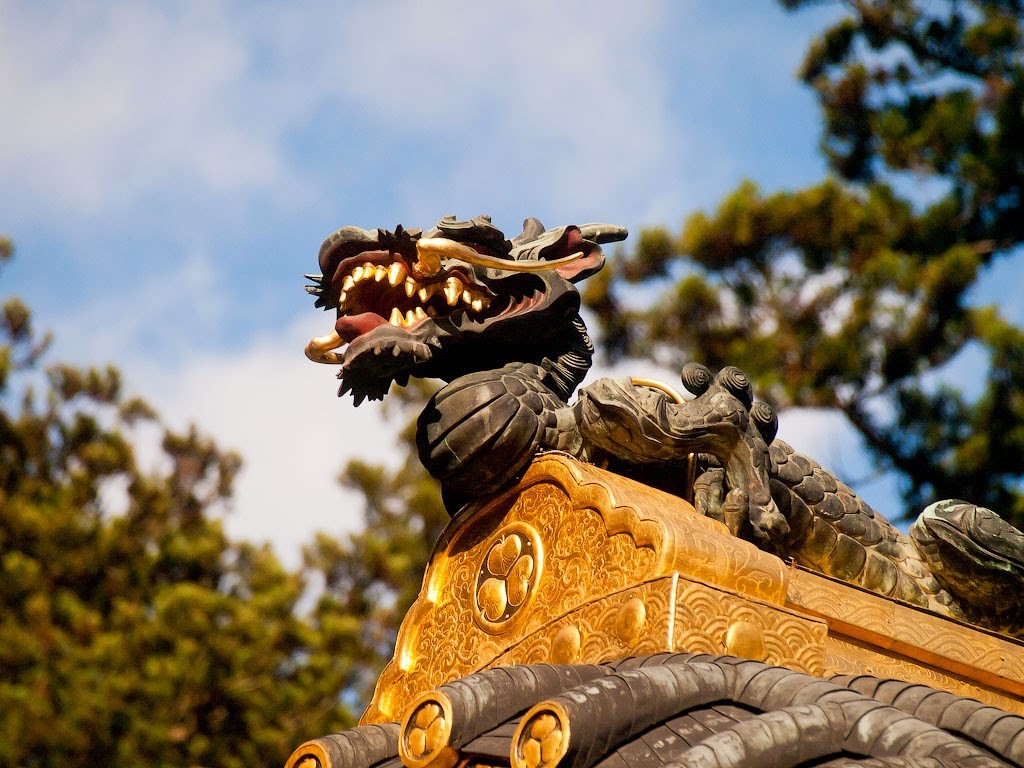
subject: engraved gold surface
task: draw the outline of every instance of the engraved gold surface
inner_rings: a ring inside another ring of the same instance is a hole
[[[399,636],[395,662],[386,669],[378,683],[378,697],[364,718],[364,723],[394,719],[401,704],[420,691],[434,688],[453,678],[476,671],[555,616],[563,615],[595,595],[612,593],[642,580],[657,567],[656,553],[653,547],[640,545],[631,535],[611,535],[600,514],[589,508],[575,509],[570,497],[557,486],[540,482],[522,490],[506,514],[491,529],[499,532],[512,525],[527,525],[538,533],[542,552],[540,574],[531,588],[527,607],[505,622],[487,622],[481,611],[471,608],[479,598],[481,566],[490,555],[495,544],[494,535],[481,536],[475,518],[459,528],[428,569],[423,591],[408,615]],[[485,519],[491,509],[483,509]]]
[[[492,634],[507,632],[520,617],[525,616],[528,603],[536,592],[536,585],[540,581],[544,559],[544,549],[538,533],[532,526],[519,522],[504,526],[492,535],[485,547],[486,554],[477,567],[477,576],[472,606],[474,618],[481,629]]]
[[[624,645],[631,645],[638,639],[645,626],[647,617],[645,604],[637,597],[631,597],[619,609],[616,616],[615,631],[618,638]]]
[[[453,718],[452,701],[441,691],[432,691],[421,695],[412,701],[403,720],[399,740],[399,756],[406,768],[450,768],[458,761],[458,752],[449,747]]]
[[[361,722],[393,722],[412,696],[482,668],[541,627],[596,599],[674,572],[759,600],[780,604],[785,600],[787,571],[781,561],[730,535],[723,524],[697,514],[687,501],[556,453],[536,458],[518,486],[477,505],[452,523],[442,538],[427,570],[422,591],[400,629],[395,658],[380,677],[375,697]],[[593,640],[581,626],[581,661]],[[622,631],[635,631],[627,625],[636,619],[623,619]]]
[[[703,584],[679,579],[674,622],[674,649],[700,653],[750,655],[728,650],[728,637],[731,628],[738,624],[750,625],[739,631],[745,640],[754,630],[760,633],[762,661],[819,676],[824,671],[824,641],[827,635],[827,625],[823,622],[793,611],[721,591]],[[751,650],[746,645],[741,650]]]
[[[558,638],[570,628],[578,631],[583,639],[578,660],[586,664],[669,651],[720,654],[728,652],[728,634],[731,627],[742,622],[759,635],[762,660],[812,674],[821,674],[824,668],[824,642],[827,630],[824,623],[769,604],[755,603],[713,587],[668,576],[594,601],[540,629],[494,660],[489,667],[523,664],[558,663]],[[645,622],[643,630],[627,642],[621,636],[623,612],[634,614],[639,603],[644,606]]]
[[[556,702],[543,702],[533,707],[524,715],[517,728],[511,741],[510,765],[514,768],[549,768],[556,765],[567,754],[571,736],[571,728],[568,716],[564,708]]]
[[[730,535],[723,524],[701,516],[681,499],[558,454],[547,454],[536,459],[518,486],[477,505],[451,523],[431,559],[421,592],[401,628],[394,661],[385,669],[363,723],[397,721],[417,698],[449,681],[485,668],[512,664],[591,663],[670,650],[744,656],[820,676],[843,672],[856,672],[923,682],[994,703],[1010,711],[1022,711],[1019,696],[1024,695],[1024,644],[880,596],[839,581],[793,567]],[[422,749],[430,752],[429,726],[424,730]]]
[[[557,454],[548,454],[537,458],[518,488],[540,483],[554,485],[570,493],[575,507],[585,506],[599,512],[610,534],[627,533],[640,546],[651,546],[657,553],[657,563],[651,575],[663,575],[676,572],[756,598],[782,604],[787,592],[787,569],[780,559],[758,550],[754,545],[731,536],[723,523],[698,514],[688,502],[631,480]]]
[[[988,632],[924,610],[896,602],[859,588],[800,569],[794,569],[790,581],[789,605],[795,609],[822,617],[829,625],[830,634],[845,635],[877,648],[883,653],[919,661],[947,672],[973,679],[983,684],[1019,696],[1024,696],[1024,643]]]
[[[576,663],[597,663],[635,655],[642,655],[672,650],[668,629],[672,612],[671,597],[671,578],[662,578],[593,601],[555,620],[527,637],[491,662],[487,667],[495,667],[524,664],[561,663],[561,644],[566,636],[579,635],[580,646],[576,656]],[[642,602],[646,616],[644,631],[633,638],[631,642],[624,642],[619,633],[622,610],[635,601]]]
[[[967,677],[951,673],[932,666],[919,659],[903,657],[838,634],[831,634],[826,641],[825,666],[829,674],[855,675],[868,674],[885,679],[896,679],[911,683],[919,683],[977,700],[983,703],[1000,708],[1011,713],[1024,716],[1024,699],[1006,692],[989,687]]]

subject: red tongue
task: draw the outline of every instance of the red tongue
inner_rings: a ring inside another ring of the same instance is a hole
[[[336,330],[343,341],[347,343],[379,326],[388,323],[383,317],[371,312],[350,316],[342,316],[336,322]]]

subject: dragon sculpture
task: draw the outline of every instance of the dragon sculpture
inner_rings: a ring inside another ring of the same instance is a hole
[[[333,332],[310,340],[305,353],[313,361],[339,365],[340,396],[350,392],[356,402],[383,398],[393,384],[405,385],[411,376],[439,378],[448,383],[429,400],[417,421],[417,446],[423,466],[441,483],[446,505],[453,514],[468,500],[491,493],[516,480],[539,450],[559,450],[669,490],[682,488],[687,457],[696,456],[691,489],[697,511],[723,521],[734,534],[801,565],[897,599],[1024,638],[1024,535],[988,510],[959,500],[930,505],[905,535],[829,472],[776,438],[777,418],[767,404],[753,400],[749,379],[734,366],[716,373],[694,362],[684,367],[681,382],[694,397],[687,401],[666,386],[638,379],[602,379],[580,390],[574,403],[569,402],[591,365],[594,349],[580,314],[580,296],[574,284],[604,267],[602,244],[625,239],[626,229],[601,223],[546,229],[535,219],[527,219],[521,234],[510,240],[484,216],[465,222],[448,216],[430,230],[366,230],[347,226],[330,235],[319,250],[320,275],[307,275],[317,306],[337,312]]]

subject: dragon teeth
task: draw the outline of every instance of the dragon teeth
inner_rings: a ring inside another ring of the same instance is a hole
[[[343,291],[349,291],[354,287],[355,281],[352,275],[350,275],[345,277],[343,284]]]
[[[400,310],[396,307],[394,307],[391,312],[389,323],[394,326],[399,327],[401,326],[404,318]]]
[[[388,269],[382,266],[376,266],[374,273],[374,278],[376,282],[381,282],[384,278],[388,276]]]
[[[411,298],[415,294],[417,290],[417,284],[411,277],[407,277],[405,283],[405,292],[407,297]]]
[[[405,325],[409,326],[416,322],[417,318],[416,313],[412,310],[408,310],[405,316]]]
[[[343,307],[346,302],[348,297],[346,292],[342,291],[339,295],[339,299],[338,301],[339,307]]]
[[[440,293],[444,293],[445,289],[440,284],[432,283],[424,286],[419,290],[418,295],[420,299],[424,304],[429,301],[430,298]]]
[[[375,272],[375,268],[373,264],[369,262],[365,262],[361,267],[357,267],[354,269],[352,274],[355,282],[359,282],[362,280],[368,280],[373,278]]]
[[[399,283],[403,281],[407,276],[407,271],[403,264],[397,262],[393,262],[388,271],[388,276],[389,282],[392,287],[397,287]]]
[[[415,315],[417,319],[422,320],[426,319],[427,315],[423,308],[419,306],[415,308]]]
[[[462,283],[457,277],[452,276],[447,278],[444,288],[444,292],[448,306],[452,306],[456,305],[463,291],[464,287]]]
[[[464,290],[462,293],[462,301],[467,304],[471,304],[472,296],[469,290]]]
[[[472,309],[476,312],[482,311],[483,307],[483,301],[480,299],[473,299],[471,303]]]

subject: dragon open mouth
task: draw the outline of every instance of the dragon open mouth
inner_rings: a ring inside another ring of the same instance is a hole
[[[474,277],[472,264],[501,267],[512,272],[538,271],[534,265],[522,265],[481,254],[461,244],[438,238],[417,243],[417,258],[410,263],[401,253],[364,253],[345,259],[339,264],[331,281],[331,286],[336,294],[338,316],[333,333],[312,339],[306,347],[306,356],[317,363],[342,364],[344,359],[333,351],[386,324],[396,329],[411,331],[429,320],[447,317],[455,322],[482,322],[488,318],[520,311],[537,303],[540,295],[535,291],[525,296],[506,295],[500,297]],[[462,258],[450,266],[442,266],[441,256]],[[544,270],[554,268],[545,263]]]
[[[312,339],[305,350],[308,358],[317,362],[340,364],[343,360],[332,351],[386,324],[398,329],[409,331],[431,319],[454,316],[459,312],[478,322],[490,315],[492,307],[500,311],[508,301],[501,302],[489,289],[476,281],[469,270],[457,266],[440,271],[429,277],[421,276],[416,264],[409,265],[397,254],[391,254],[393,260],[366,258],[363,254],[339,264],[333,282],[338,295],[337,306],[338,315],[334,333]]]
[[[459,308],[478,314],[491,305],[493,297],[487,289],[479,285],[464,270],[452,269],[422,282],[413,276],[403,262],[396,260],[387,265],[366,261],[343,272],[338,304],[340,324],[346,316],[372,312],[386,322],[397,327],[410,328],[431,317],[449,313]],[[386,320],[382,315],[387,312]]]
[[[316,297],[315,306],[337,312],[332,332],[309,340],[305,352],[310,360],[339,366],[340,394],[351,391],[355,400],[383,398],[392,382],[404,385],[411,376],[449,378],[475,361],[501,361],[503,351],[515,346],[534,356],[557,355],[564,343],[558,333],[566,319],[579,313],[579,295],[572,284],[601,268],[605,259],[598,244],[623,239],[625,229],[599,223],[546,230],[536,219],[526,219],[522,234],[509,240],[483,216],[464,223],[447,216],[430,230],[366,230],[356,227],[343,227],[325,238],[318,255],[321,274],[306,275],[314,284],[305,289]],[[548,318],[538,327],[530,318]]]

